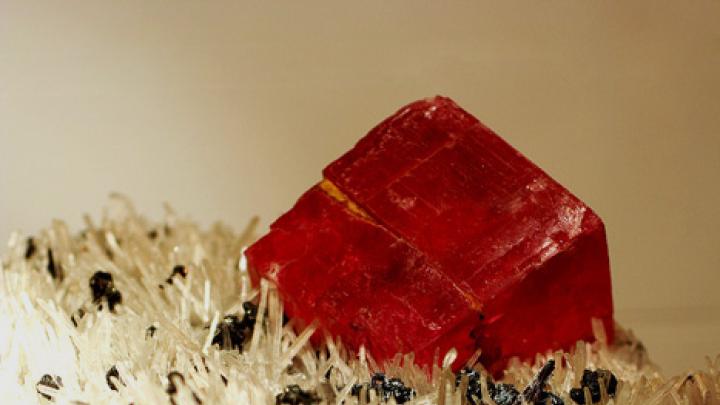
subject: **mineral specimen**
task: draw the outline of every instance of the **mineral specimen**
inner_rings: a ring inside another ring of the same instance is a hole
[[[378,361],[400,353],[415,352],[418,363],[431,363],[436,350],[458,349],[458,367],[480,347],[482,363],[494,371],[500,370],[512,355],[527,359],[536,353],[572,345],[576,340],[593,338],[591,318],[601,319],[610,340],[613,333],[611,283],[604,226],[597,214],[484,125],[448,98],[436,97],[409,104],[371,130],[354,148],[325,168],[323,181],[309,189],[292,208],[271,225],[271,231],[246,251],[254,283],[264,276],[276,284],[286,303],[288,315],[309,323],[316,318],[322,327],[356,350],[363,344]]]
[[[365,402],[370,404],[371,400],[370,391],[374,391],[383,402],[388,402],[391,398],[394,399],[396,404],[403,404],[413,399],[416,394],[412,388],[406,387],[404,382],[398,378],[388,378],[382,373],[375,373],[371,378],[370,383],[360,384],[354,384],[351,390],[351,395],[361,399],[362,392],[365,392]]]
[[[122,381],[120,378],[119,372],[116,366],[114,365],[107,371],[106,376],[106,382],[109,388],[114,391],[118,391],[117,385],[116,384],[117,382],[122,383]]]
[[[62,378],[58,376],[52,376],[48,374],[44,374],[41,378],[36,384],[36,388],[37,392],[41,394],[44,398],[48,400],[52,400],[52,397],[40,391],[37,387],[39,386],[43,386],[51,388],[57,390],[61,389],[63,387]]]
[[[611,398],[615,396],[618,382],[616,377],[610,371],[601,369],[593,371],[587,369],[583,371],[580,388],[572,388],[569,393],[572,400],[578,404],[582,405],[586,405],[585,392],[586,389],[593,404],[598,403],[603,399],[603,390],[606,397]]]
[[[315,393],[303,390],[300,386],[294,384],[286,387],[283,392],[282,392],[276,396],[276,404],[278,405],[282,404],[297,405],[312,405],[320,402],[320,398],[315,395]]]
[[[90,279],[89,284],[92,294],[94,303],[100,303],[103,298],[107,299],[108,306],[111,312],[114,312],[115,307],[122,302],[122,294],[117,289],[114,283],[112,275],[110,273],[102,271],[96,271]]]
[[[252,333],[255,325],[257,314],[257,306],[251,302],[243,302],[244,316],[241,318],[233,314],[225,316],[218,326],[211,343],[225,349],[237,349],[241,351],[246,340]]]

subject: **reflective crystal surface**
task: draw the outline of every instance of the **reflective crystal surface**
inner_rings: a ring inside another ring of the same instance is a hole
[[[377,360],[386,359],[400,352],[415,352],[418,362],[430,363],[436,350],[458,349],[459,365],[479,347],[483,350],[481,361],[493,370],[500,370],[512,355],[530,359],[535,353],[572,345],[576,340],[592,338],[591,318],[601,319],[610,338],[613,330],[610,275],[604,226],[597,214],[484,125],[448,98],[436,97],[409,104],[374,128],[351,150],[323,170],[324,180],[306,192],[293,208],[271,225],[271,231],[246,251],[254,281],[264,276],[276,283],[286,303],[288,314],[308,322],[317,319],[326,330],[343,338],[354,349],[364,344]]]

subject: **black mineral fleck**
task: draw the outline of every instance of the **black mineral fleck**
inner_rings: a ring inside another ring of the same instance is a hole
[[[75,327],[78,327],[78,321],[83,318],[85,314],[85,310],[82,308],[78,308],[71,316],[71,321]]]
[[[122,294],[117,290],[112,290],[107,296],[107,300],[110,311],[114,311],[115,310],[115,306],[122,303]]]
[[[304,390],[299,386],[294,384],[286,387],[281,393],[276,396],[276,405],[284,404],[297,405],[309,405],[319,403],[321,399],[313,392]]]
[[[255,323],[257,316],[258,306],[250,301],[247,301],[242,304],[244,313],[243,321],[247,326],[252,327]]]
[[[48,374],[44,374],[41,378],[36,384],[36,390],[40,395],[49,400],[52,400],[51,396],[43,393],[37,388],[39,386],[44,386],[59,390],[63,385],[61,377],[57,376],[52,376]]]
[[[361,394],[362,388],[366,386],[369,387],[369,384],[354,384],[352,387],[351,391],[351,395],[359,398],[359,397]]]
[[[490,395],[493,399],[497,405],[519,405],[521,402],[521,396],[519,392],[514,385],[510,384],[500,384],[488,383],[488,390]]]
[[[175,265],[172,270],[170,276],[166,279],[166,283],[168,284],[172,284],[173,283],[173,279],[175,276],[179,276],[183,278],[186,278],[188,273],[186,267],[183,265]]]
[[[468,367],[464,367],[456,376],[456,387],[460,386],[464,377],[467,376],[468,380],[468,386],[466,390],[466,399],[471,405],[475,405],[481,401],[482,395],[479,381],[480,375],[477,371]]]
[[[585,403],[584,388],[588,388],[592,403],[600,402],[602,398],[602,390],[606,390],[607,397],[614,397],[617,389],[617,379],[609,370],[600,369],[593,371],[585,369],[581,381],[581,386],[578,388],[572,388],[569,393],[572,400],[578,404],[584,405]]]
[[[456,387],[462,383],[462,380],[466,375],[468,379],[468,385],[465,396],[468,403],[472,405],[476,405],[483,404],[482,400],[481,373],[469,367],[464,367],[456,376]],[[519,393],[512,384],[501,384],[495,385],[489,377],[486,380],[489,395],[495,400],[498,405],[512,405],[516,403],[516,399],[519,397]]]
[[[168,385],[166,389],[166,393],[171,396],[170,400],[171,404],[175,405],[177,404],[173,396],[178,392],[178,388],[179,384],[185,384],[185,378],[180,372],[176,371],[171,371],[167,376],[168,381]],[[196,404],[202,404],[202,402],[198,395],[195,392],[191,391],[192,396]]]
[[[212,340],[212,345],[217,345],[222,349],[235,349],[242,350],[246,337],[246,327],[242,320],[238,316],[232,315],[228,315],[219,323]]]
[[[387,382],[383,384],[382,389],[384,395],[388,400],[390,396],[394,397],[396,403],[401,404],[410,401],[415,395],[415,391],[410,388],[405,386],[403,382],[399,379],[395,378],[389,378]],[[392,395],[388,395],[389,392]]]
[[[523,392],[523,396],[526,401],[530,403],[542,403],[541,400],[545,391],[545,388],[547,381],[553,373],[555,366],[555,361],[551,359],[547,361],[537,374],[534,380],[527,386]]]
[[[97,271],[90,279],[89,283],[92,293],[93,301],[98,301],[102,299],[105,295],[115,287],[113,282],[112,275],[109,273],[101,271]]]
[[[157,327],[153,325],[150,325],[146,330],[146,339],[154,337],[156,330],[157,332]]]
[[[112,276],[110,273],[102,271],[98,271],[90,278],[89,285],[91,290],[94,303],[99,304],[102,299],[105,298],[111,311],[114,311],[116,305],[122,303],[122,294],[115,287]]]
[[[26,248],[24,256],[26,260],[27,260],[33,257],[37,250],[37,248],[33,237],[28,237],[26,241]]]
[[[546,384],[554,369],[555,365],[554,361],[550,360],[544,366],[533,380],[525,389],[522,394],[513,384],[499,383],[495,383],[490,377],[486,377],[486,382],[488,394],[497,405],[520,405],[524,399],[527,403],[535,405],[564,405],[562,399],[553,393],[545,391]],[[468,379],[468,386],[466,392],[466,398],[468,404],[475,405],[483,405],[481,382],[482,374],[474,369],[466,367],[459,372],[456,376],[456,386],[460,385],[465,377]]]
[[[110,389],[116,391],[118,390],[116,385],[115,382],[117,382],[121,384],[123,384],[122,380],[120,378],[119,373],[115,365],[114,365],[107,371],[106,376],[106,382]],[[112,380],[114,379],[115,381]]]
[[[402,404],[411,400],[415,397],[416,393],[414,389],[407,387],[399,378],[388,378],[382,373],[375,373],[371,378],[370,383],[360,384],[354,384],[351,390],[351,395],[359,398],[364,387],[366,394],[366,401],[370,401],[370,391],[374,390],[378,396],[382,401],[387,402],[392,396],[397,404]]]
[[[54,258],[53,254],[52,249],[48,249],[47,252],[48,257],[47,270],[53,279],[62,280],[63,278],[62,268],[60,264],[56,264]]]
[[[178,391],[178,384],[183,383],[184,385],[185,380],[183,374],[177,371],[171,371],[167,376],[168,381],[168,385],[166,389],[166,393],[170,395],[175,395]]]
[[[212,340],[212,345],[217,345],[222,349],[239,349],[241,352],[246,339],[251,336],[257,317],[257,306],[251,302],[243,302],[243,314],[242,318],[236,315],[229,315],[225,316],[218,326]]]
[[[171,275],[172,276],[180,275],[182,278],[186,278],[188,273],[186,267],[183,265],[177,265],[173,267]]]

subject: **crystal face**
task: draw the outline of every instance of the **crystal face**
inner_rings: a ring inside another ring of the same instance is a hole
[[[322,327],[356,349],[363,344],[378,361],[400,353],[415,352],[418,363],[430,363],[437,348],[442,352],[453,347],[459,351],[459,365],[481,347],[481,361],[494,372],[502,368],[510,357],[528,358],[550,349],[567,348],[577,340],[592,338],[591,318],[601,319],[610,338],[613,331],[611,286],[605,231],[602,221],[592,210],[489,129],[446,97],[438,97],[411,103],[375,127],[348,152],[323,170],[324,180],[306,192],[292,209],[271,224],[271,231],[246,251],[254,282],[264,276],[276,284],[286,303],[288,314],[308,322],[317,319]]]

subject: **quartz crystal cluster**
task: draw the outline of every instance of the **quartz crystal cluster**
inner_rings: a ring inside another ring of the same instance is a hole
[[[321,327],[355,350],[365,347],[376,361],[390,359],[398,353],[413,353],[420,364],[432,364],[436,353],[457,349],[460,365],[480,349],[480,361],[494,373],[502,369],[510,357],[531,358],[538,352],[569,347],[579,340],[592,338],[592,318],[601,320],[610,340],[613,335],[612,297],[605,231],[601,219],[586,205],[492,131],[448,98],[436,97],[409,104],[371,130],[352,149],[324,169],[323,180],[303,194],[293,208],[274,222],[269,233],[246,251],[254,283],[266,277],[276,285],[285,302],[287,314],[308,324],[316,320]]]
[[[220,224],[206,230],[169,209],[161,222],[141,217],[126,199],[115,195],[98,222],[87,217],[84,229],[74,231],[59,219],[31,237],[14,232],[0,255],[0,404],[130,404],[219,405],[225,404],[380,405],[388,404],[503,405],[581,405],[720,404],[720,356],[709,360],[707,368],[665,379],[650,361],[643,345],[621,327],[616,329],[614,342],[610,345],[599,322],[594,322],[595,342],[579,342],[569,351],[539,356],[529,363],[512,360],[501,378],[492,376],[478,364],[454,373],[451,368],[459,362],[456,352],[440,353],[443,367],[435,366],[428,372],[414,363],[412,355],[396,356],[382,368],[368,356],[354,356],[338,338],[320,334],[323,339],[311,345],[308,339],[317,328],[313,324],[304,329],[297,327],[298,318],[284,318],[284,304],[276,288],[264,279],[257,288],[251,285],[242,251],[255,238],[252,224],[239,234]]]

